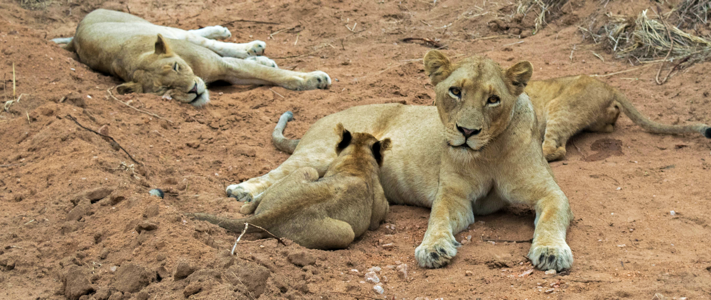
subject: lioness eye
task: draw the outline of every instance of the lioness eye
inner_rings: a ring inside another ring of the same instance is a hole
[[[490,104],[496,104],[500,102],[500,98],[494,94],[487,99],[487,103]]]
[[[175,64],[174,62],[173,70],[177,72],[178,70],[179,72],[179,66],[177,62]]]
[[[460,88],[456,87],[450,87],[449,92],[456,97],[459,98],[461,97],[461,92]]]

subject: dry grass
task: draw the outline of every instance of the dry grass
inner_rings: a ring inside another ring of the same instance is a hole
[[[711,16],[711,0],[685,0],[675,7],[675,8],[670,14],[670,21],[677,27],[683,29],[692,29],[698,32],[703,30],[703,27],[709,28],[709,19]]]
[[[40,10],[44,9],[52,3],[52,0],[19,0],[19,3],[22,8],[30,10]]]
[[[558,11],[570,0],[519,0],[518,2],[517,13],[521,14],[525,16],[530,13],[535,13],[537,16],[535,20],[535,26],[533,34],[535,34],[547,24],[546,17],[553,13]]]

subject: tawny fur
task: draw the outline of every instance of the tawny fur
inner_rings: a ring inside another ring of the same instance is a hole
[[[77,53],[80,61],[97,71],[117,76],[126,82],[118,87],[118,93],[153,93],[161,95],[197,106],[205,105],[210,100],[204,84],[220,80],[236,84],[278,85],[288,89],[297,90],[323,89],[330,87],[331,79],[326,73],[319,71],[304,73],[278,69],[273,61],[262,56],[266,45],[263,41],[255,41],[243,44],[221,42],[213,39],[231,37],[229,30],[220,26],[214,26],[188,31],[180,29],[156,25],[138,17],[126,13],[102,9],[98,9],[86,15],[77,28],[73,38],[62,38],[54,39],[56,43],[65,44],[64,48]]]
[[[625,113],[634,122],[649,132],[667,134],[700,133],[711,139],[711,130],[706,124],[684,125],[666,125],[651,121],[640,113],[621,92],[605,83],[584,75],[538,81],[530,81],[525,90],[533,104],[537,114],[540,133],[543,139],[543,153],[548,161],[562,159],[566,153],[565,145],[568,139],[578,132],[585,130],[596,132],[612,132],[616,121],[621,111]]]
[[[384,160],[379,178],[389,203],[413,205],[432,208],[427,231],[421,244],[415,251],[415,259],[421,267],[436,268],[448,264],[456,254],[459,245],[453,236],[474,222],[474,214],[489,214],[511,203],[521,203],[533,206],[537,213],[533,241],[528,256],[536,267],[544,270],[553,269],[560,270],[570,268],[573,262],[572,253],[565,240],[567,228],[572,216],[567,198],[557,184],[541,149],[541,140],[532,103],[523,91],[532,74],[532,65],[527,62],[521,62],[504,71],[490,59],[475,56],[454,64],[441,52],[433,50],[424,57],[425,68],[435,89],[436,97],[435,106],[414,106],[391,104],[357,106],[325,117],[314,123],[296,146],[290,158],[268,174],[228,187],[227,193],[241,200],[251,199],[300,168],[310,167],[322,175],[337,155],[332,146],[339,139],[331,128],[341,121],[346,127],[355,131],[369,133],[378,139],[387,138],[392,139],[393,147]],[[280,136],[275,142],[284,144]],[[470,133],[467,139],[462,131]]]
[[[339,154],[329,165],[323,178],[319,179],[318,171],[309,167],[299,168],[267,189],[252,201],[244,204],[240,211],[244,214],[256,213],[252,217],[237,219],[222,218],[207,214],[193,214],[197,219],[211,222],[232,231],[239,232],[243,230],[245,223],[255,224],[264,228],[279,237],[285,237],[307,248],[328,249],[345,248],[368,229],[376,230],[387,214],[389,206],[379,181],[379,165],[385,152],[390,146],[390,139],[379,141],[368,133],[350,133],[339,123],[335,130],[340,139],[337,143],[331,143],[332,150]]]

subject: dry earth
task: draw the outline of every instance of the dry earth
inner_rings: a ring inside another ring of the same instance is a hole
[[[224,195],[224,186],[266,173],[288,158],[270,145],[270,133],[280,114],[291,109],[298,119],[289,125],[287,136],[300,137],[316,119],[355,105],[395,102],[430,106],[434,95],[420,62],[429,45],[400,42],[408,37],[437,39],[451,56],[486,55],[506,66],[527,59],[535,65],[534,80],[574,74],[611,74],[600,78],[623,91],[640,110],[655,120],[668,123],[711,122],[711,84],[706,80],[711,63],[700,63],[673,75],[664,86],[653,83],[658,64],[635,66],[582,39],[578,29],[607,13],[634,15],[655,4],[648,1],[573,1],[546,28],[531,36],[531,19],[487,25],[512,13],[510,1],[472,0],[375,0],[335,1],[301,0],[209,1],[185,0],[172,2],[123,0],[116,2],[95,0],[53,1],[0,0],[0,98],[12,99],[12,64],[16,70],[18,102],[0,114],[0,299],[297,299],[426,299],[651,299],[656,292],[671,298],[708,299],[711,295],[710,232],[711,143],[699,135],[665,136],[648,134],[622,116],[614,134],[581,134],[569,142],[567,159],[551,165],[576,214],[567,237],[576,259],[571,271],[553,276],[532,268],[525,258],[530,243],[485,242],[485,239],[526,240],[532,236],[534,213],[527,207],[516,207],[490,216],[482,216],[456,238],[467,241],[451,265],[434,271],[417,267],[413,255],[427,227],[428,209],[393,205],[385,225],[361,238],[344,251],[320,251],[249,237],[238,244],[235,257],[228,254],[236,236],[213,225],[182,218],[181,211],[205,211],[238,218],[241,204]],[[329,91],[294,92],[275,87],[244,87],[220,85],[211,87],[212,103],[204,109],[162,101],[158,95],[120,95],[118,99],[162,117],[144,115],[108,97],[107,90],[121,82],[90,70],[48,39],[72,35],[77,22],[90,11],[101,7],[127,11],[157,23],[187,29],[220,24],[234,32],[230,41],[266,40],[267,54],[283,68],[308,71],[320,68],[335,80]],[[109,134],[140,163],[135,162],[108,142],[70,121],[69,114],[91,130],[107,125]],[[377,294],[364,274],[375,266],[385,294]],[[149,189],[157,187],[167,191],[164,200],[148,194]],[[37,10],[23,9],[30,1]],[[610,73],[637,68],[614,76]]]

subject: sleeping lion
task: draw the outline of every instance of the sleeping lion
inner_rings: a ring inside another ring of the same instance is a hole
[[[153,93],[199,107],[209,102],[209,95],[205,84],[220,80],[236,84],[276,85],[293,90],[327,89],[331,84],[331,79],[326,73],[319,71],[304,73],[279,69],[273,61],[263,56],[266,44],[260,40],[242,44],[222,42],[215,40],[228,38],[232,34],[223,26],[213,26],[195,30],[187,30],[156,25],[136,16],[121,12],[99,9],[86,15],[77,27],[74,37],[53,39],[56,43],[65,44],[64,48],[77,54],[80,61],[96,71],[117,76],[126,82],[117,87],[118,93]]]

